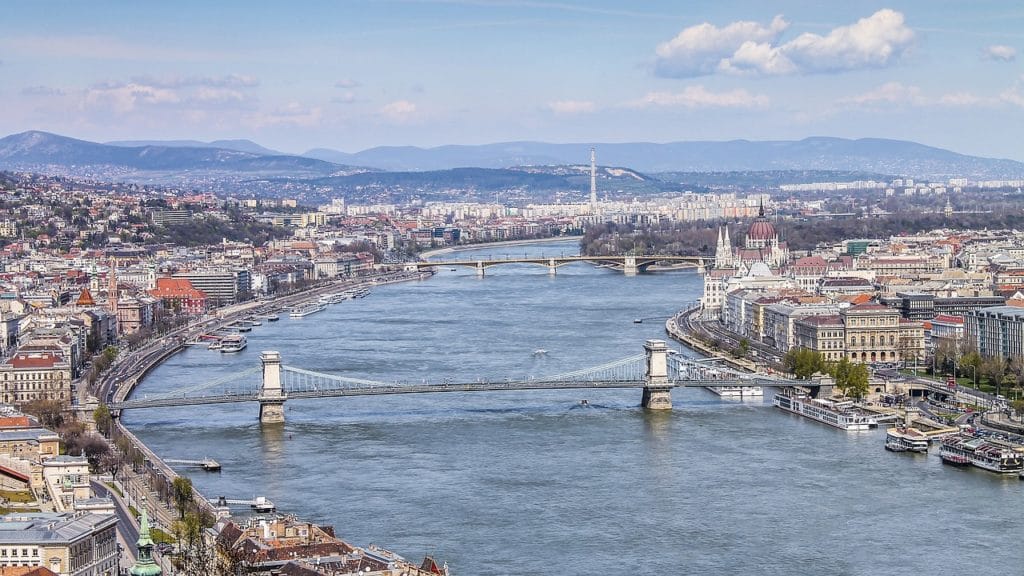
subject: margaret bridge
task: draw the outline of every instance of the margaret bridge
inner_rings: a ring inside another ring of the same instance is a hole
[[[471,382],[461,382],[444,379],[436,383],[407,384],[382,382],[324,373],[283,365],[279,352],[267,351],[261,353],[261,365],[220,379],[181,389],[163,395],[149,396],[111,403],[109,407],[117,415],[123,410],[243,402],[258,402],[260,423],[270,424],[284,422],[284,402],[294,400],[355,396],[463,392],[579,389],[612,389],[637,388],[642,390],[642,407],[654,410],[672,409],[671,390],[678,387],[790,386],[794,383],[786,379],[737,372],[705,360],[686,358],[669,349],[664,340],[646,340],[643,353],[593,367],[546,377],[492,381],[483,379]]]
[[[703,269],[703,258],[695,256],[653,255],[631,255],[587,256],[576,255],[570,256],[528,256],[518,257],[461,259],[420,261],[408,264],[407,268],[419,270],[436,267],[467,267],[475,269],[478,276],[484,276],[486,269],[494,266],[508,264],[532,264],[547,267],[550,274],[557,274],[557,267],[578,262],[586,262],[620,269],[627,275],[635,275],[646,270],[655,264],[662,263],[681,265]]]

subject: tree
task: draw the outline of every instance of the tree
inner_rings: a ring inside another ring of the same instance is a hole
[[[961,374],[967,372],[962,369],[965,368],[970,368],[973,380],[975,385],[977,384],[977,378],[979,370],[981,369],[982,359],[979,353],[975,350],[969,350],[960,358]]]
[[[834,379],[836,388],[843,394],[846,395],[849,385],[849,380],[852,367],[853,367],[849,359],[844,356],[841,360],[834,365],[832,371],[832,375]]]
[[[57,400],[48,400],[41,399],[34,400],[22,405],[22,410],[26,413],[36,417],[44,427],[56,431],[64,425],[65,421],[63,412],[64,408],[63,403]]]
[[[1011,406],[1016,413],[1019,421],[1024,422],[1024,399],[1016,399],[1011,402]]]
[[[987,378],[990,384],[996,388],[998,395],[1006,369],[1006,359],[1000,356],[990,356],[983,359],[978,369],[983,377]]]
[[[90,433],[80,437],[77,448],[80,452],[88,461],[91,473],[99,473],[104,469],[102,464],[111,453],[110,447],[104,438],[94,433]]]
[[[851,365],[847,379],[846,395],[859,400],[867,396],[870,389],[869,384],[869,374],[868,367],[862,363]]]
[[[749,340],[746,338],[742,338],[739,342],[737,348],[733,350],[733,356],[737,358],[745,358],[749,354],[750,346]]]
[[[173,479],[173,496],[175,504],[179,511],[181,519],[184,519],[188,508],[192,501],[193,495],[193,487],[190,478],[182,476]]]
[[[102,403],[93,411],[93,418],[98,431],[105,436],[109,435],[112,422],[112,417],[109,409],[106,404]]]
[[[957,359],[957,348],[955,340],[950,338],[941,338],[936,346],[934,354],[935,366],[937,370],[943,373],[948,373],[951,366],[954,365]]]
[[[820,353],[803,347],[790,349],[783,358],[783,364],[787,371],[793,374],[798,379],[808,379],[816,373],[824,371],[827,366]]]

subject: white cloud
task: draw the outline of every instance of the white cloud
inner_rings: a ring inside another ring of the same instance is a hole
[[[283,106],[267,112],[259,112],[248,117],[246,122],[252,127],[257,129],[274,126],[313,127],[321,122],[323,116],[321,108],[317,107],[308,108],[297,102],[291,102]]]
[[[967,92],[958,92],[942,95],[936,100],[937,104],[944,106],[974,106],[991,105],[993,102],[991,98],[983,97]]]
[[[249,88],[259,86],[259,79],[251,76],[235,74],[220,76],[181,76],[159,77],[142,76],[130,78],[132,82],[149,86],[164,88],[203,87],[220,88]]]
[[[335,82],[334,87],[339,88],[348,89],[355,88],[360,86],[359,82],[350,78],[344,78]]]
[[[331,99],[331,102],[336,103],[350,104],[356,102],[356,97],[354,91],[346,91],[341,94]]]
[[[597,108],[595,103],[591,101],[569,100],[563,100],[561,101],[554,101],[547,104],[546,108],[550,111],[556,114],[567,115],[589,113],[595,112]]]
[[[983,49],[983,59],[1006,62],[1011,62],[1015,60],[1017,55],[1017,50],[1011,46],[1003,45],[992,45]]]
[[[21,91],[21,95],[36,96],[63,96],[66,94],[64,90],[60,88],[41,85],[36,85],[34,86],[30,86],[24,87]]]
[[[643,97],[626,105],[636,108],[663,107],[679,107],[691,109],[706,108],[765,108],[769,102],[768,96],[752,94],[743,89],[739,89],[723,92],[712,92],[700,85],[687,87],[683,90],[678,92],[657,91],[648,93]]]
[[[684,29],[674,38],[657,46],[656,73],[661,76],[682,78],[699,76],[714,73],[722,61],[735,53],[744,43],[751,42],[759,43],[774,42],[789,25],[781,16],[777,16],[766,26],[750,21],[738,21],[721,28],[707,22]]]
[[[379,111],[381,115],[392,122],[401,123],[410,120],[417,110],[417,106],[412,102],[405,100],[398,100],[384,105]]]
[[[805,32],[789,42],[778,43],[779,37],[789,26],[782,16],[776,16],[768,26],[748,21],[734,22],[722,28],[706,23],[686,28],[673,39],[657,46],[655,72],[661,76],[683,78],[720,73],[762,75],[807,74],[884,67],[894,62],[913,45],[915,34],[904,22],[904,14],[890,9],[883,9],[850,25],[837,27],[824,36]]]
[[[1024,108],[1024,96],[1017,87],[1014,87],[1001,93],[998,98],[1002,102],[1019,107]]]
[[[871,105],[885,104],[894,105],[918,105],[925,104],[926,100],[922,95],[919,87],[905,85],[898,82],[889,82],[865,93],[840,99],[838,104]]]

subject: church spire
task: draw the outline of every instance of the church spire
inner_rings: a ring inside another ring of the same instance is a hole
[[[141,509],[139,536],[137,543],[137,559],[130,571],[131,576],[160,576],[162,572],[161,568],[156,564],[152,556],[154,545],[150,535],[150,529],[147,512],[144,504]]]
[[[760,218],[764,218],[765,216],[764,205],[764,199],[763,194],[760,198],[759,205],[759,213],[758,217]]]

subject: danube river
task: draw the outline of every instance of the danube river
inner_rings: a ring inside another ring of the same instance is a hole
[[[705,390],[674,391],[675,411],[651,415],[639,409],[640,391],[574,391],[416,395],[288,402],[284,430],[261,432],[255,404],[130,411],[123,419],[148,445],[167,458],[215,458],[225,467],[221,474],[190,473],[197,487],[209,497],[266,495],[284,510],[336,528],[337,535],[360,546],[375,542],[417,562],[426,552],[447,561],[457,575],[683,574],[842,575],[1015,574],[1024,563],[1019,524],[1024,514],[1024,483],[978,471],[945,468],[936,456],[894,454],[883,451],[884,432],[846,433],[790,415],[760,402],[723,401]],[[246,351],[232,355],[194,347],[174,357],[147,377],[135,395],[162,393],[256,367],[260,350],[279,350],[285,364],[320,371],[387,381],[477,380],[554,374],[641,353],[645,338],[664,338],[664,318],[699,296],[701,281],[693,271],[631,276],[574,264],[550,278],[543,267],[498,266],[479,280],[471,269],[443,270],[429,280],[376,288],[368,298],[337,304],[322,313],[254,328]],[[574,243],[485,249],[481,254],[556,254],[575,251]]]

